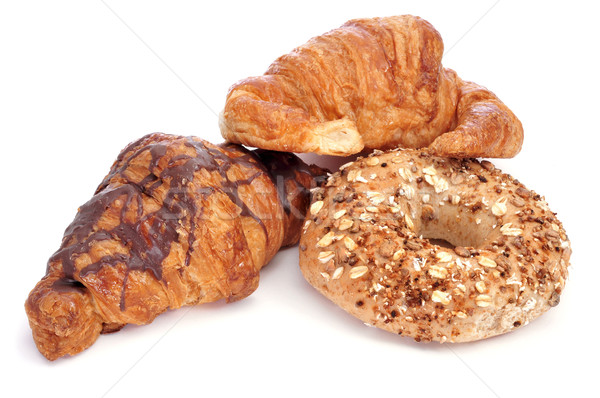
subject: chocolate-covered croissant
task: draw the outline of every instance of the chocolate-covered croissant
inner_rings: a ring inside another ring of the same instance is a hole
[[[147,324],[167,309],[225,299],[229,302],[246,297],[257,288],[260,270],[282,246],[298,242],[302,222],[309,200],[309,190],[325,172],[314,166],[308,166],[294,155],[261,150],[251,151],[234,144],[213,145],[197,138],[152,134],[132,143],[123,150],[91,200],[79,208],[77,215],[65,232],[61,247],[49,260],[46,275],[30,293],[25,305],[36,346],[50,361],[68,354],[73,355],[89,347],[101,333],[116,331],[126,324]]]
[[[314,38],[273,62],[264,75],[245,79],[235,84],[228,93],[220,124],[223,137],[229,141],[273,150],[341,155],[359,153],[363,148],[388,149],[397,147],[418,148],[429,146],[437,155],[457,157],[512,157],[520,151],[523,138],[522,124],[508,107],[486,88],[463,80],[452,70],[442,67],[443,44],[440,34],[426,20],[408,15],[391,17],[351,20],[339,28]]]

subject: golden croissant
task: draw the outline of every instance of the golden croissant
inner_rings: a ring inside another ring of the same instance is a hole
[[[260,150],[252,152],[234,144],[213,145],[197,138],[152,134],[132,143],[123,150],[91,200],[79,208],[77,215],[66,231],[60,249],[49,259],[46,275],[30,293],[25,306],[36,345],[42,354],[52,360],[68,354],[73,355],[89,347],[101,333],[116,331],[126,324],[147,324],[167,309],[225,299],[229,302],[246,297],[257,288],[260,270],[282,246],[298,242],[303,218],[310,199],[309,190],[324,172],[316,166],[308,166],[294,155]]]
[[[443,44],[440,34],[426,21],[417,17],[407,15],[382,18],[351,20],[339,28],[317,37],[276,60],[263,76],[249,78],[232,85],[219,121],[222,134],[227,141],[268,149],[293,152],[311,152],[334,155],[348,155],[360,152],[363,148],[384,149],[398,147],[417,148],[429,146],[437,155],[457,157],[512,157],[520,151],[523,138],[522,124],[508,107],[486,88],[459,78],[455,72],[442,66]]]

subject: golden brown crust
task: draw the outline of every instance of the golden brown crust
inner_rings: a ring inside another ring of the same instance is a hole
[[[442,68],[443,43],[439,33],[427,22],[420,18],[406,15],[393,17],[351,20],[339,28],[317,37],[276,60],[263,76],[249,78],[236,83],[229,91],[220,122],[222,134],[229,141],[268,149],[295,152],[312,152],[335,155],[347,155],[360,152],[364,148],[390,149],[395,147],[420,148],[434,143],[433,149],[440,154],[457,156],[511,157],[520,151],[523,135],[522,126],[514,114],[487,89],[461,80],[453,70]],[[449,139],[440,139],[447,134]]]
[[[51,360],[68,354],[72,355],[90,346],[101,333],[115,332],[127,323],[146,324],[167,309],[225,299],[229,302],[245,298],[257,288],[260,270],[275,254],[282,245],[297,243],[301,221],[309,201],[308,191],[314,184],[313,176],[324,172],[320,169],[307,167],[292,153],[252,152],[234,144],[214,145],[196,138],[153,133],[133,143],[123,150],[91,200],[79,208],[76,218],[66,230],[61,247],[49,260],[46,277],[30,292],[25,307],[39,351]],[[282,162],[293,168],[278,165]]]
[[[491,163],[436,157],[427,152],[412,150],[397,150],[359,159],[332,176],[324,189],[316,190],[300,244],[300,267],[307,281],[328,298],[365,323],[421,341],[460,342],[482,339],[510,331],[527,323],[558,303],[566,279],[571,249],[564,229],[543,198],[494,167]],[[430,239],[444,239],[456,247],[441,246]]]
[[[57,283],[59,277],[55,275],[48,275],[41,280],[31,292],[25,304],[25,308],[29,318],[29,323],[32,330],[34,340],[40,352],[50,360],[54,360],[64,355],[75,355],[93,344],[102,331],[102,319],[94,309],[90,292],[79,285]]]
[[[511,111],[491,92],[485,88],[471,82],[464,82],[459,80],[459,101],[456,112],[457,118],[457,127],[452,131],[441,135],[429,145],[431,151],[440,156],[463,157],[490,157],[507,158],[516,155],[521,149],[523,138],[523,129],[521,123]]]

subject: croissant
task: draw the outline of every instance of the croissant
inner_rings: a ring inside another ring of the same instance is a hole
[[[147,324],[167,309],[225,299],[229,302],[244,298],[257,289],[260,269],[273,257],[280,247],[297,243],[309,199],[309,189],[318,182],[325,172],[315,166],[308,166],[293,154],[257,150],[253,152],[233,144],[213,145],[197,138],[152,133],[134,142],[122,151],[90,201],[80,207],[74,220],[66,230],[60,248],[49,260],[45,277],[35,286],[26,301],[25,307],[35,342],[40,352],[50,360],[80,352],[94,343],[99,334],[117,331],[126,324]]]
[[[462,81],[453,70],[442,67],[443,44],[440,34],[426,21],[418,17],[406,15],[382,18],[351,20],[339,28],[317,37],[276,60],[263,76],[247,78],[233,85],[228,92],[224,109],[220,117],[220,127],[223,137],[228,141],[267,149],[294,152],[311,152],[334,155],[348,155],[360,152],[364,148],[377,149],[430,147],[437,155],[457,157],[512,157],[520,151],[523,138],[522,125],[515,115],[491,91],[474,83]]]

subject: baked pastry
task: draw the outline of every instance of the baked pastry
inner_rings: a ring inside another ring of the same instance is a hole
[[[225,299],[229,302],[244,298],[257,289],[260,269],[273,257],[280,247],[297,243],[309,199],[309,190],[324,171],[314,166],[308,166],[294,155],[260,150],[252,152],[233,144],[213,145],[197,138],[151,133],[123,149],[91,200],[79,208],[77,215],[65,232],[61,247],[49,260],[45,277],[35,286],[26,301],[25,307],[36,345],[43,355],[52,360],[68,354],[73,355],[89,347],[101,333],[117,331],[126,324],[147,324],[167,309]]]
[[[569,241],[561,224],[544,199],[486,161],[452,159],[433,156],[428,152],[407,149],[375,154],[346,166],[332,176],[324,188],[316,190],[300,243],[300,267],[307,281],[325,296],[365,323],[420,341],[463,342],[481,339],[508,332],[527,323],[558,303],[565,284],[571,250]]]
[[[430,147],[437,155],[457,157],[512,157],[520,151],[523,138],[522,125],[515,115],[491,91],[474,83],[462,81],[453,70],[442,67],[443,44],[440,34],[426,20],[408,15],[394,17],[351,20],[339,28],[317,37],[276,60],[263,76],[247,78],[233,85],[228,93],[220,121],[221,134],[228,141],[267,149],[294,152],[311,152],[340,156],[358,153],[364,148],[381,149]]]

